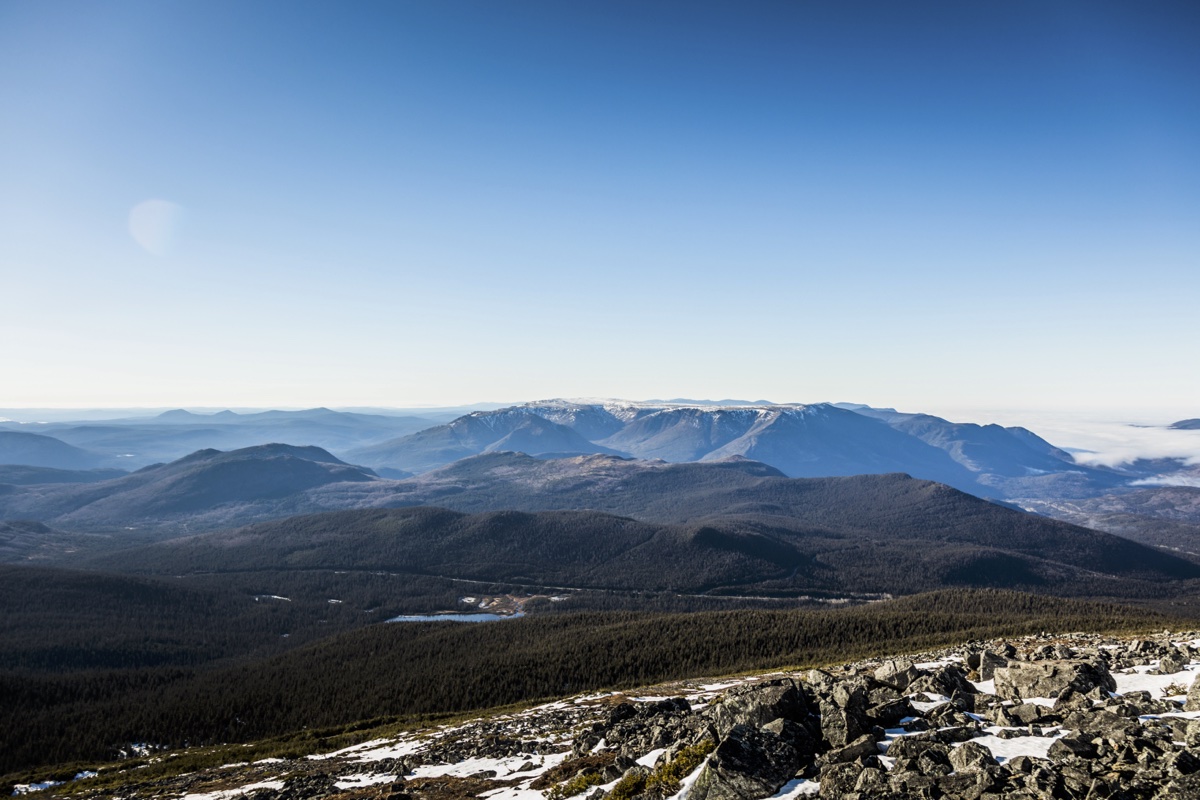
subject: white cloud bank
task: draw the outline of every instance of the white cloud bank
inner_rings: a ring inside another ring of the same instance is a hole
[[[1134,417],[1122,419],[1104,418],[1056,411],[995,411],[965,410],[940,415],[952,420],[1025,427],[1060,448],[1072,453],[1078,463],[1090,466],[1120,466],[1141,459],[1173,458],[1183,460],[1187,466],[1200,465],[1200,430],[1173,430],[1168,425],[1177,420],[1151,420]],[[1173,483],[1161,485],[1195,485]]]

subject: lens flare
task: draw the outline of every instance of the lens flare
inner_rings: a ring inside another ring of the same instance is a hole
[[[182,207],[174,203],[160,199],[149,199],[138,204],[130,210],[128,224],[131,237],[146,251],[157,256],[165,256],[170,254],[182,219],[183,211]]]

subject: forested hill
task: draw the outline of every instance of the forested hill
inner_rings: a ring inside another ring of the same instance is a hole
[[[174,540],[97,559],[94,566],[162,574],[264,570],[375,570],[552,587],[693,592],[800,592],[808,590],[902,594],[948,586],[1021,587],[1064,594],[1139,595],[1164,591],[1167,582],[1200,578],[1200,566],[1120,538],[996,506],[936,484],[899,477],[865,479],[878,485],[875,493],[824,488],[814,493],[806,516],[784,519],[713,519],[685,524],[650,523],[596,512],[494,512],[472,515],[434,508],[381,509],[317,514]]]

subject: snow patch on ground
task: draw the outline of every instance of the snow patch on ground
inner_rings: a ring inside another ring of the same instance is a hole
[[[909,700],[913,708],[924,714],[936,708],[949,702],[950,698],[943,695],[936,695],[929,693],[924,694],[931,698],[929,702],[923,701]]]
[[[1149,691],[1152,697],[1159,698],[1164,696],[1164,689],[1172,685],[1190,686],[1195,678],[1200,665],[1187,665],[1182,672],[1168,675],[1153,675],[1148,673],[1157,666],[1147,665],[1134,667],[1134,672],[1128,673],[1112,673],[1117,686],[1116,693],[1121,694],[1137,691]]]
[[[470,758],[454,764],[429,764],[418,767],[412,774],[412,778],[427,778],[447,776],[465,777],[486,771],[495,771],[497,780],[503,780],[518,775],[532,778],[563,761],[569,755],[569,751],[564,753],[545,756],[541,767],[537,770],[517,772],[530,758],[529,754],[520,754],[516,756],[500,758]]]
[[[62,785],[62,781],[46,781],[28,784],[16,784],[14,787],[13,796],[20,795],[41,791],[52,788],[56,786]]]
[[[802,779],[794,779],[786,784],[774,795],[768,800],[790,800],[801,797],[818,795],[820,790],[820,785],[819,781],[815,781]]]
[[[1034,697],[1032,698],[1025,698],[1022,702],[1026,704],[1033,704],[1049,708],[1053,708],[1056,702],[1054,698]]]
[[[184,795],[177,800],[226,800],[261,789],[267,789],[278,790],[283,788],[283,781],[274,780],[249,784],[238,788],[202,793],[196,793]]]
[[[985,746],[1000,763],[1019,756],[1026,756],[1043,759],[1048,759],[1048,751],[1054,741],[1066,734],[1065,730],[1057,730],[1045,736],[1025,736],[1003,739],[996,734],[1005,728],[992,726],[984,729],[987,735],[975,737],[969,741]]]
[[[478,796],[485,798],[490,798],[490,800],[545,800],[545,796],[543,792],[539,790],[530,789],[523,784],[512,787],[505,787],[498,789],[485,792]]]
[[[365,787],[385,783],[390,783],[398,779],[398,775],[380,774],[369,774],[363,773],[343,776],[334,783],[336,787],[343,790],[348,789]]]
[[[355,745],[333,752],[307,756],[308,760],[324,760],[337,757],[350,756],[361,762],[376,761],[388,758],[400,758],[417,752],[424,744],[421,740],[414,737],[413,739],[405,740],[378,739]]]

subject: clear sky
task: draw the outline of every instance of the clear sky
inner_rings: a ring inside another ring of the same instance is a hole
[[[476,2],[0,1],[0,406],[413,406],[565,396],[766,398],[777,401],[850,400],[917,411],[953,408],[1169,409],[1200,416],[1200,3],[1184,2]]]

